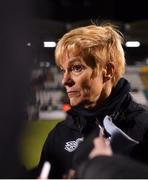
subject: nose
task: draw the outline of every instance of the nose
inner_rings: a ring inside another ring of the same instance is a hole
[[[74,83],[74,81],[71,76],[70,73],[66,72],[63,74],[62,85],[65,86],[72,86]]]

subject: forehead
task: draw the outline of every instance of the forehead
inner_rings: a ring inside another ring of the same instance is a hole
[[[92,68],[92,69],[96,69],[99,65],[96,60],[93,54],[92,56],[91,53],[87,53],[86,51],[81,51],[80,53],[80,49],[76,51],[74,49],[70,51],[67,50],[62,52],[59,57],[57,63],[58,66],[61,67],[67,66],[77,62],[83,63],[82,64]]]

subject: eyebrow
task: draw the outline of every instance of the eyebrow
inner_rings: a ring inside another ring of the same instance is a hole
[[[76,62],[83,63],[80,57],[78,56],[76,57],[72,57],[74,58],[69,59],[68,66],[70,66],[74,64]],[[59,68],[64,68],[61,66],[59,66]]]
[[[80,57],[73,57],[75,58],[71,58],[68,63],[68,65],[70,65],[76,62],[81,62],[82,64],[82,61]]]

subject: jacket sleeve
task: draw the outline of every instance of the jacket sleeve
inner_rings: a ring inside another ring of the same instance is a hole
[[[56,161],[55,157],[56,157],[54,154],[54,141],[56,134],[58,124],[57,126],[56,124],[56,126],[48,135],[43,146],[40,158],[39,163],[35,168],[30,171],[30,175],[33,179],[34,178],[40,177],[39,176],[41,172],[41,170],[45,161],[49,161],[51,164],[51,168],[49,178],[50,176],[52,177],[55,172],[54,173],[56,165]]]
[[[49,161],[51,165],[50,173],[48,178],[52,178],[50,179],[57,178],[61,178],[62,172],[61,173],[61,168],[59,167],[59,163],[57,159],[57,154],[54,153],[57,151],[55,151],[57,147],[56,148],[57,144],[56,146],[56,140],[59,138],[58,133],[61,123],[62,122],[58,123],[54,129],[49,133],[48,137],[47,137],[42,150],[41,155],[40,161],[38,167],[38,172],[40,172],[45,161]]]
[[[43,146],[43,148],[41,153],[40,160],[38,165],[39,169],[41,169],[45,161],[50,161],[48,162],[52,163],[54,154],[53,151],[54,153],[54,143],[53,138],[54,140],[55,132],[57,130],[53,129],[48,135]]]

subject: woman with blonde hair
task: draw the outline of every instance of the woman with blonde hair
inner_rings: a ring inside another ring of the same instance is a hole
[[[49,161],[51,164],[50,178],[62,178],[69,170],[75,168],[73,159],[77,152],[81,147],[82,144],[86,142],[88,137],[93,134],[97,136],[101,130],[103,132],[103,136],[105,139],[109,139],[112,147],[113,153],[117,153],[132,157],[136,159],[140,159],[139,155],[136,154],[136,149],[140,147],[140,143],[143,142],[148,131],[148,111],[142,106],[133,101],[133,99],[130,93],[130,84],[123,76],[125,69],[125,59],[122,45],[123,39],[122,35],[114,26],[106,24],[108,25],[92,25],[76,28],[66,33],[58,42],[55,52],[55,56],[56,64],[63,74],[62,82],[68,96],[71,108],[67,113],[67,117],[65,121],[60,122],[49,134],[43,148],[38,169],[39,171],[45,161]],[[84,151],[87,157],[93,145],[92,141],[89,141],[89,148]],[[115,135],[119,133],[123,137],[121,141]],[[78,162],[80,162],[78,156],[77,157]],[[127,141],[123,141],[124,137]],[[117,130],[118,133],[113,133]]]

